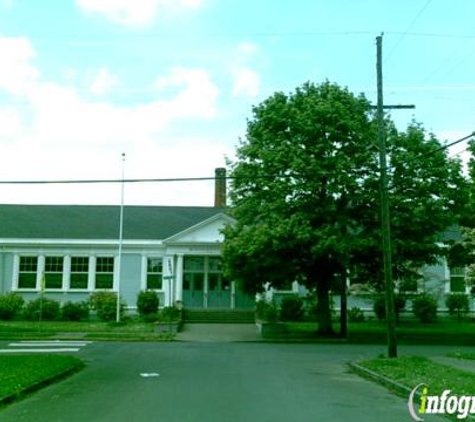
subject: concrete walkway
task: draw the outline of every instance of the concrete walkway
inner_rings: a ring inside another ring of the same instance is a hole
[[[246,342],[251,342],[262,341],[262,338],[258,332],[255,324],[225,324],[213,323],[209,324],[199,323],[189,323],[184,325],[182,331],[177,334],[176,341],[198,342],[213,343]]]

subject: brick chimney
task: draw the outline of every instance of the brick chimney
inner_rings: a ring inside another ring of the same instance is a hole
[[[226,168],[215,168],[215,201],[214,205],[217,207],[226,207]]]

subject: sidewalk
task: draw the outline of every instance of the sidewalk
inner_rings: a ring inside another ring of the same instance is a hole
[[[262,341],[262,337],[258,333],[255,324],[225,324],[213,323],[209,324],[199,323],[189,323],[184,325],[182,331],[177,334],[176,341],[201,342],[219,343],[224,342],[251,342]]]

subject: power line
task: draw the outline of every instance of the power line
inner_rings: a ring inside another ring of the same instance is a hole
[[[299,176],[294,174],[275,174],[273,175],[263,175],[241,176],[230,176],[220,177],[222,176],[198,177],[170,178],[152,178],[130,179],[112,179],[66,180],[4,180],[0,181],[0,185],[34,185],[57,184],[105,184],[128,183],[159,183],[180,182],[213,181],[219,179],[233,180],[242,179],[256,179],[279,178],[290,178]]]
[[[210,181],[214,181],[218,179],[234,180],[245,179],[258,179],[289,178],[298,177],[302,175],[289,173],[287,174],[270,174],[262,175],[240,176],[231,176],[227,175],[223,177],[222,176],[196,177],[168,178],[149,178],[127,179],[108,179],[54,180],[0,180],[0,185],[35,185],[58,184],[105,184],[128,183],[164,183],[187,182]],[[446,149],[471,138],[475,136],[475,132],[472,133],[448,144],[442,146],[436,149],[420,155],[407,161],[412,161],[419,160],[425,157]]]
[[[432,1],[433,0],[428,0],[425,4],[420,10],[404,32],[387,56],[384,62],[388,62],[392,56],[395,51],[399,46],[404,39],[412,28],[416,22],[424,12],[429,5]]]

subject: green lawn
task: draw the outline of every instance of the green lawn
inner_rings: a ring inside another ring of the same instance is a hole
[[[447,318],[441,319],[435,322],[428,324],[423,324],[418,321],[413,319],[409,319],[401,321],[396,329],[398,341],[402,344],[442,344],[465,345],[475,345],[475,323],[467,320],[460,322],[454,319]],[[387,327],[385,322],[372,320],[359,323],[349,323],[348,330],[348,341],[355,343],[386,343],[386,337]],[[285,324],[289,337],[315,337],[316,330],[317,326],[317,322],[290,322]],[[339,331],[339,323],[334,323],[334,329],[337,334]]]
[[[13,355],[0,355],[0,375],[1,379],[0,388],[0,399],[8,398],[13,399],[14,397],[33,390],[35,388],[47,383],[52,380],[71,371],[77,370],[83,367],[82,361],[75,357],[67,355],[54,355],[50,354],[28,355],[15,354]]]
[[[158,334],[154,332],[154,324],[134,320],[122,323],[94,321],[86,322],[60,322],[44,321],[39,324],[38,322],[24,321],[4,321],[0,322],[0,339],[24,339],[45,338],[54,337],[61,333],[63,338],[70,334],[72,338],[83,332],[85,337],[90,339],[149,340],[169,340],[173,337],[169,335]]]

